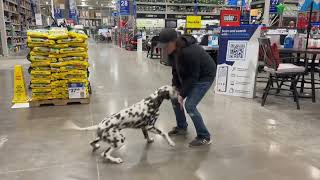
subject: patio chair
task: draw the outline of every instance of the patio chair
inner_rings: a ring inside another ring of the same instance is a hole
[[[266,38],[259,38],[259,44],[261,48],[264,55],[265,66],[264,69],[268,74],[268,81],[262,97],[262,101],[261,105],[264,106],[267,98],[271,90],[276,90],[276,93],[273,95],[279,95],[280,91],[285,90],[283,91],[288,91],[292,92],[292,95],[296,103],[297,109],[300,109],[299,96],[297,90],[297,84],[300,77],[302,75],[305,73],[306,68],[302,66],[298,66],[291,63],[281,63],[281,59],[279,57],[279,51],[278,51],[271,47],[270,39]],[[288,89],[281,88],[284,83],[291,83]],[[272,85],[276,82],[276,86]]]

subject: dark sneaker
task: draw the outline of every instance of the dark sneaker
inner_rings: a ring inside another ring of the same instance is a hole
[[[189,147],[194,147],[206,145],[210,145],[212,142],[213,141],[209,138],[200,138],[198,137],[196,138],[192,141],[189,143]]]
[[[174,136],[185,135],[187,134],[187,130],[186,129],[182,129],[177,127],[175,127],[170,131],[169,131],[168,135],[170,136]]]

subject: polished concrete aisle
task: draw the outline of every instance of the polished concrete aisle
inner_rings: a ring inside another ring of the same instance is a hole
[[[309,180],[320,179],[320,110],[319,102],[313,105],[310,100],[302,100],[302,111],[297,111],[291,99],[277,99],[270,96],[265,107],[260,107],[260,98],[248,99],[215,95],[212,88],[199,107],[208,126],[213,135],[213,143],[210,147],[190,148],[186,145],[194,138],[194,129],[190,120],[189,127],[190,134],[185,138],[174,138],[177,147],[169,147],[161,137],[155,137],[155,144],[147,145],[141,132],[136,130],[125,130],[126,140],[126,145],[114,155],[123,157],[124,163],[118,165],[105,162],[100,156],[101,149],[92,154],[89,142],[94,138],[94,132],[84,132],[65,130],[61,129],[65,122],[71,120],[78,125],[87,126],[98,123],[102,118],[144,98],[157,88],[171,82],[171,68],[160,64],[158,60],[150,60],[141,55],[116,48],[110,45],[94,44],[90,46],[92,94],[91,105],[71,105],[60,107],[53,106],[28,109],[10,109],[12,94],[12,65],[18,63],[27,64],[27,61],[15,60],[0,60],[0,180]],[[170,102],[165,102],[162,106],[157,126],[165,131],[170,130],[175,124],[175,119]]]

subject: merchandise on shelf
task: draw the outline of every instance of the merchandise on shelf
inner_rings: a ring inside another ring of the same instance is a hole
[[[31,82],[30,86],[32,90],[32,100],[64,99],[68,99],[70,96],[69,91],[69,87],[79,87],[84,89],[85,93],[81,93],[80,98],[87,98],[89,94],[88,67],[89,67],[87,50],[88,50],[86,39],[89,38],[83,32],[78,30],[74,31],[68,31],[64,28],[52,28],[49,30],[40,29],[34,30],[30,30],[27,32],[28,36],[28,45],[31,50],[27,59],[31,62],[31,68],[30,72],[31,76]]]

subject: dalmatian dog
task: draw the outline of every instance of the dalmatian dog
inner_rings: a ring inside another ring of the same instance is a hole
[[[155,124],[159,116],[159,109],[162,103],[166,99],[170,99],[177,98],[178,94],[174,87],[166,85],[158,89],[148,97],[135,104],[112,115],[104,118],[99,124],[89,127],[81,128],[73,124],[71,129],[69,125],[69,129],[82,130],[97,130],[97,137],[90,144],[93,148],[93,152],[100,148],[99,142],[102,141],[106,142],[108,146],[106,150],[102,152],[101,156],[110,161],[114,163],[121,163],[124,161],[120,158],[116,158],[111,155],[113,151],[119,148],[124,144],[125,138],[121,131],[123,129],[130,128],[137,129],[141,129],[144,136],[148,143],[152,143],[153,139],[149,137],[148,131],[149,132],[160,135],[167,141],[170,146],[175,146],[175,144],[167,134],[155,127]]]

